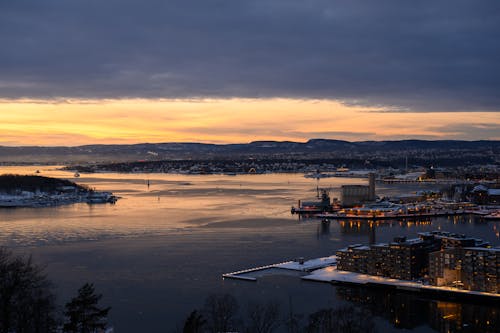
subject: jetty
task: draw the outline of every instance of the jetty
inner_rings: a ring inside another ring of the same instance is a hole
[[[294,260],[227,273],[222,275],[223,279],[232,279],[256,282],[258,277],[269,275],[279,275],[287,272],[295,272],[301,274],[307,273],[299,278],[306,281],[376,288],[392,289],[397,291],[416,293],[433,297],[458,299],[456,298],[475,299],[479,298],[484,301],[500,302],[500,294],[471,290],[467,290],[446,286],[435,286],[424,283],[420,281],[410,281],[371,275],[337,269],[337,256],[331,256],[307,260],[302,262],[301,258]]]
[[[263,272],[276,269],[280,270],[300,272],[309,272],[336,264],[337,258],[334,254],[332,256],[306,260],[302,258],[298,258],[294,260],[280,263],[257,267],[224,274],[221,276],[224,278],[245,280],[248,281],[257,281],[257,277]]]

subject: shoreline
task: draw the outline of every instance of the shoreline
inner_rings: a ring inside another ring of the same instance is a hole
[[[335,267],[331,266],[325,268],[319,269],[312,272],[312,274],[300,277],[302,280],[318,282],[325,282],[333,284],[341,284],[361,286],[376,288],[393,289],[407,292],[428,294],[439,297],[452,298],[479,298],[485,301],[500,302],[500,294],[470,290],[461,289],[449,287],[443,287],[423,284],[418,282],[396,279],[347,271],[340,271]]]
[[[478,300],[496,303],[500,301],[500,294],[448,287],[428,285],[419,282],[395,279],[386,277],[364,274],[355,272],[338,270],[336,266],[338,257],[334,256],[312,259],[305,261],[301,258],[276,264],[268,265],[222,274],[222,279],[232,279],[236,280],[256,282],[258,277],[266,276],[271,270],[286,271],[293,271],[307,274],[300,277],[300,279],[306,281],[348,285],[353,286],[395,290],[415,294],[428,295],[436,298],[470,300]]]
[[[63,195],[42,195],[34,197],[18,196],[7,196],[5,194],[3,198],[0,193],[0,209],[31,208],[55,207],[80,203],[96,204],[101,203],[109,203],[114,204],[119,198],[108,192],[90,192],[84,195],[77,195],[73,196]]]

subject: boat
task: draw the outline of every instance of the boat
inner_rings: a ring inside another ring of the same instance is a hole
[[[325,190],[321,190],[321,201],[299,201],[298,207],[291,207],[291,214],[309,214],[329,212],[335,211],[335,209],[332,205],[328,192]]]
[[[500,210],[499,210],[497,211],[496,211],[490,214],[486,215],[483,216],[484,219],[496,220],[500,220]]]
[[[323,218],[321,222],[321,224],[325,226],[329,226],[330,224],[330,219],[326,218]]]
[[[77,172],[75,172],[74,177],[76,178],[80,177],[80,174]]]
[[[91,192],[87,197],[87,203],[90,204],[95,204],[108,203],[115,204],[118,199],[119,198],[113,195],[109,192]]]

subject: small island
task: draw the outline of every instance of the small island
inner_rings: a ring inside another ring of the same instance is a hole
[[[118,198],[109,192],[99,192],[87,186],[77,184],[71,181],[62,179],[52,178],[35,175],[23,175],[5,174],[0,176],[0,208],[31,207],[42,207],[63,205],[84,202],[91,204],[100,203],[115,203]]]

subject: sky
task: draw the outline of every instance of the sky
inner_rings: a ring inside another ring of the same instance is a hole
[[[461,0],[363,0],[71,0],[0,0],[0,145],[75,145],[95,143],[180,142],[242,143],[257,140],[282,140],[305,141],[311,138],[343,139],[348,141],[414,139],[500,139],[500,3],[496,0],[469,1]]]

